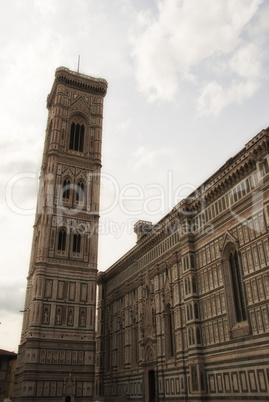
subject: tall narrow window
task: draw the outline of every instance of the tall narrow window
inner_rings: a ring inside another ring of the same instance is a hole
[[[58,250],[61,251],[65,251],[66,245],[66,233],[65,229],[61,228],[58,234]]]
[[[84,138],[84,134],[85,128],[83,124],[81,126],[79,123],[75,124],[74,121],[71,126],[70,135],[69,145],[69,149],[76,151],[83,152]]]
[[[79,234],[74,234],[73,239],[73,252],[76,253],[80,253],[81,239],[81,235]]]
[[[243,279],[241,273],[239,262],[239,256],[236,250],[235,251],[230,253],[230,255],[229,259],[232,277],[233,288],[234,292],[235,304],[236,316],[237,322],[245,321],[246,319],[246,311],[243,292]]]
[[[138,341],[138,330],[135,319],[133,322],[132,331],[132,363],[135,365],[137,365],[138,359],[138,351],[137,347]]]
[[[195,366],[191,366],[191,373],[192,389],[194,391],[198,391],[198,382],[197,367]]]
[[[63,191],[62,195],[63,199],[64,200],[66,201],[70,199],[70,181],[68,178],[64,180],[63,185]]]
[[[166,354],[168,359],[172,357],[173,357],[174,353],[173,346],[173,337],[172,324],[172,320],[170,304],[167,304],[166,308],[165,309],[165,329],[166,349]]]
[[[228,323],[232,339],[233,338],[237,338],[249,335],[251,330],[250,323],[248,322],[246,298],[245,293],[243,275],[243,270],[241,264],[240,252],[237,248],[238,244],[236,244],[232,241],[230,241],[230,234],[227,232],[224,242],[222,257],[222,271],[226,300],[228,316]]]
[[[77,184],[76,189],[76,201],[79,202],[83,202],[84,200],[84,183],[81,181],[80,180]]]

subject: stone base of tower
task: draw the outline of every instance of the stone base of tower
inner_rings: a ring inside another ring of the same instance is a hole
[[[94,343],[81,344],[78,351],[78,343],[72,344],[72,342],[68,343],[50,342],[50,348],[43,349],[45,345],[36,340],[27,341],[19,347],[19,357],[15,377],[13,401],[20,402],[44,402],[50,400],[54,402],[90,402],[93,400],[94,388]],[[37,347],[39,342],[40,348]]]

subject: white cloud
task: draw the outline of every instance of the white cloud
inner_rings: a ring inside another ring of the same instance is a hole
[[[158,16],[150,15],[144,11],[139,14],[136,26],[132,33],[133,55],[136,62],[136,76],[140,91],[145,94],[150,102],[157,99],[172,100],[178,92],[181,81],[192,81],[196,83],[203,82],[202,71],[199,67],[203,63],[210,66],[211,71],[220,72],[225,70],[232,82],[234,73],[244,79],[251,77],[251,82],[241,82],[237,84],[232,84],[230,88],[223,88],[219,77],[206,84],[202,98],[198,103],[209,102],[204,99],[211,99],[213,95],[218,97],[217,106],[208,108],[216,114],[226,105],[231,98],[230,93],[238,93],[237,98],[242,99],[244,95],[248,96],[258,86],[255,80],[261,74],[261,64],[258,56],[260,49],[256,44],[247,44],[243,39],[243,34],[246,28],[259,9],[263,0],[228,0],[224,2],[220,0],[205,0],[197,2],[196,0],[181,1],[173,0],[158,0]],[[223,95],[223,90],[227,91],[229,95]]]
[[[154,168],[156,166],[158,159],[161,155],[161,157],[170,153],[170,151],[166,149],[155,150],[149,149],[145,147],[141,147],[135,151],[132,155],[129,163],[132,167],[133,170],[140,169],[141,167],[145,168],[146,167]]]
[[[255,93],[259,86],[258,82],[254,81],[249,81],[235,82],[231,84],[228,88],[225,88],[219,84],[215,81],[212,81],[204,86],[199,97],[197,101],[197,110],[200,115],[213,115],[217,116],[224,107],[234,102],[239,103],[244,99],[251,97]]]
[[[122,134],[126,134],[131,124],[131,119],[127,119],[129,120],[124,120],[119,122],[117,126],[117,132],[121,133]]]
[[[255,78],[260,76],[262,67],[261,64],[260,56],[258,47],[251,43],[249,43],[239,49],[231,58],[229,63],[230,69],[241,77],[247,78]]]
[[[22,323],[23,313],[15,313],[0,309],[1,321],[1,326],[0,339],[1,349],[17,352],[17,346],[19,345],[20,337],[20,332]],[[10,301],[10,296],[9,299]]]
[[[199,114],[212,114],[217,115],[222,108],[224,104],[224,100],[223,89],[217,82],[213,81],[208,84],[204,87],[200,96],[198,100],[198,105],[197,107]]]

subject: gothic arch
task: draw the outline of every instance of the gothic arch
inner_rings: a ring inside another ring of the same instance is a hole
[[[66,252],[67,248],[67,231],[65,227],[60,227],[57,234],[57,249],[58,253],[62,253],[63,254]]]
[[[73,179],[74,175],[74,171],[75,169],[69,166],[63,166],[62,175],[63,177],[68,176]]]
[[[226,306],[231,337],[238,337],[249,334],[250,328],[247,319],[247,307],[243,276],[243,272],[239,247],[239,244],[237,240],[227,232],[225,236],[221,256],[222,271],[226,301]]]
[[[70,201],[72,198],[72,187],[73,187],[72,183],[72,179],[70,176],[66,176],[63,178],[62,185],[62,197],[63,201]]]
[[[85,190],[86,188],[84,180],[80,179],[76,182],[75,187],[75,199],[76,203],[83,204],[85,200]]]
[[[146,348],[145,355],[145,362],[151,362],[155,360],[154,355],[154,350],[151,344],[148,344]]]
[[[85,102],[84,101],[85,108],[83,108],[83,102],[79,102],[79,100],[78,100],[71,106],[70,115],[70,122],[75,121],[73,120],[79,119],[84,122],[85,126],[88,126],[90,123],[90,118],[86,111],[82,109],[86,109],[88,108]]]

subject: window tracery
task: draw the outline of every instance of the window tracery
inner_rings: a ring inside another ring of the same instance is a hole
[[[236,316],[237,322],[245,321],[246,319],[246,311],[243,293],[243,285],[242,276],[239,264],[239,256],[237,251],[235,250],[235,251],[231,252],[229,258],[230,267],[232,276],[233,289],[235,300],[235,304]]]
[[[243,270],[241,264],[240,252],[238,251],[239,245],[236,241],[232,241],[232,236],[227,232],[223,247],[222,260],[222,266],[224,287],[226,298],[226,308],[228,315],[228,321],[231,333],[231,337],[241,337],[250,333],[250,327],[248,322],[246,301],[243,277]]]
[[[84,142],[84,136],[85,128],[84,124],[80,123],[76,122],[78,123],[73,122],[71,125],[70,131],[69,148],[71,150],[82,152],[83,152]]]

